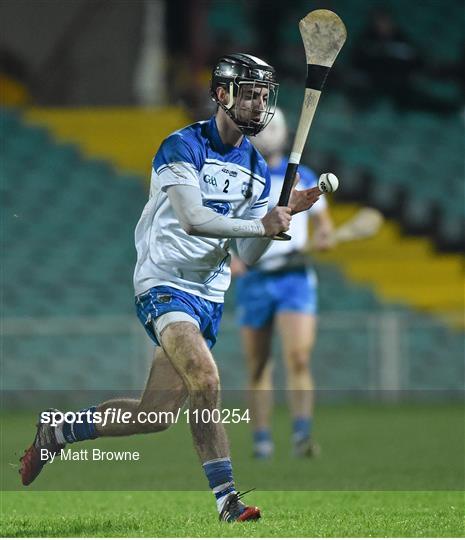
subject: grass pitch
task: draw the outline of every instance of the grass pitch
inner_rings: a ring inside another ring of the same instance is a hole
[[[29,488],[20,487],[16,462],[23,448],[30,444],[34,431],[35,413],[3,413],[1,454],[2,480],[2,535],[38,537],[94,536],[273,537],[384,536],[397,537],[464,537],[464,413],[461,405],[344,405],[319,407],[315,435],[324,450],[317,460],[297,460],[290,457],[290,433],[289,420],[284,410],[278,410],[275,420],[276,457],[268,463],[258,463],[250,458],[250,431],[247,425],[230,426],[234,469],[238,487],[243,490],[255,486],[258,490],[247,495],[246,501],[261,507],[263,519],[256,523],[234,524],[218,523],[213,497],[207,489],[200,465],[193,450],[188,427],[180,424],[160,435],[98,440],[85,443],[81,447],[141,451],[141,461],[137,463],[59,462],[50,465]]]
[[[463,493],[453,492],[258,492],[250,495],[248,500],[262,507],[263,517],[259,522],[228,524],[218,522],[211,494],[204,492],[18,492],[4,494],[2,504],[2,530],[4,536],[49,537],[85,536],[174,537],[342,537],[356,536],[361,537],[461,537],[465,533],[463,521],[464,500]]]

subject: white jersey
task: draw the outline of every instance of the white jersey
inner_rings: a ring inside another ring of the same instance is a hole
[[[224,294],[230,283],[230,239],[218,239],[190,236],[183,230],[171,206],[166,190],[171,185],[190,185],[200,189],[204,205],[225,216],[246,219],[261,219],[267,212],[270,183],[268,168],[264,160],[245,136],[239,148],[224,144],[221,140],[214,117],[208,121],[196,123],[172,134],[163,142],[153,161],[150,196],[135,230],[135,241],[137,252],[137,260],[134,276],[135,295],[139,295],[153,287],[163,285],[173,287],[216,302],[224,302]]]
[[[302,250],[306,245],[308,240],[308,217],[323,211],[327,208],[327,202],[322,194],[319,199],[310,209],[305,212],[300,212],[292,217],[290,228],[288,232],[291,237],[290,241],[273,241],[270,246],[254,267],[255,268],[266,271],[272,271],[286,266],[286,261],[291,253],[298,252]],[[271,209],[277,205],[281,191],[287,166],[287,161],[284,157],[277,166],[269,170],[271,178],[271,185],[269,199],[269,208]],[[305,166],[300,165],[298,171],[300,175],[300,179],[299,183],[296,187],[301,190],[311,188],[317,186],[317,178],[315,174],[312,170]]]

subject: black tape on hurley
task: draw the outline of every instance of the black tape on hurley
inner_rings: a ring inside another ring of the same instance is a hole
[[[323,66],[315,64],[307,64],[307,69],[306,88],[308,88],[321,91],[323,88],[327,77],[330,70],[330,67]]]
[[[295,179],[299,164],[292,163],[288,163],[286,170],[285,176],[282,189],[278,203],[278,206],[287,206],[289,201],[290,196]],[[275,240],[289,240],[292,238],[290,236],[283,232],[274,237]]]
[[[287,206],[290,196],[298,168],[298,164],[292,163],[288,163],[286,170],[285,176],[282,189],[278,203],[278,206]]]

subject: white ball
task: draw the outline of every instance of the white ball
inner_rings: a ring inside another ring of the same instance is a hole
[[[337,190],[339,186],[339,181],[335,174],[331,173],[324,173],[319,176],[318,186],[321,192],[326,193],[331,193]]]

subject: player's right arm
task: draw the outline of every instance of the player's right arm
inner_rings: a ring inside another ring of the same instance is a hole
[[[185,232],[190,235],[217,238],[240,238],[263,237],[272,237],[277,234],[288,230],[291,219],[291,210],[287,207],[276,207],[260,219],[248,219],[228,218],[203,205],[200,189],[191,185],[172,185],[166,191],[175,214]]]

